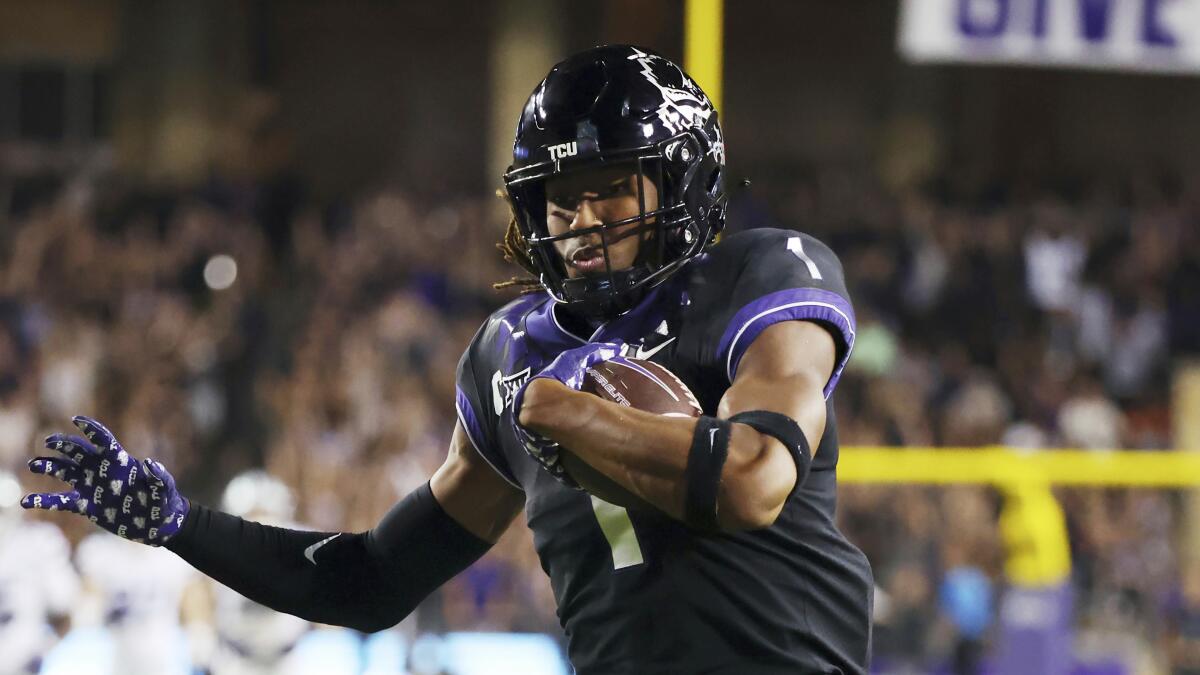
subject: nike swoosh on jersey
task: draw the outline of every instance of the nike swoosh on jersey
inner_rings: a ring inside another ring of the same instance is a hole
[[[645,351],[644,346],[640,345],[634,353],[634,358],[645,360],[650,359],[655,354],[664,348],[675,340],[674,336],[651,349]]]
[[[338,533],[324,539],[305,548],[303,554],[313,565],[316,565],[315,554],[319,549],[342,534]]]

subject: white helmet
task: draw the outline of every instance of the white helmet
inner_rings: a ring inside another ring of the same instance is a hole
[[[233,515],[278,523],[292,522],[295,510],[295,499],[289,487],[281,481],[260,469],[253,469],[242,473],[234,477],[225,488],[222,498],[222,510]]]

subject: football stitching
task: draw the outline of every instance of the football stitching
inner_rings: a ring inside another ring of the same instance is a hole
[[[644,368],[636,364],[617,361],[611,361],[610,363],[623,366],[641,373],[668,393],[674,401],[679,402],[679,398],[669,386],[663,382],[656,376]]]
[[[657,363],[648,360],[645,365],[651,366],[660,371],[663,375],[668,376],[675,381],[686,395],[689,401],[698,411],[703,412],[702,408],[691,389],[672,371]]]

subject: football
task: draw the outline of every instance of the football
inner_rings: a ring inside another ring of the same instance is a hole
[[[672,372],[659,364],[646,360],[627,358],[598,364],[586,371],[582,390],[617,404],[670,417],[698,418],[702,413],[702,409],[691,390]],[[645,510],[654,508],[604,474],[596,470],[565,448],[561,456],[565,469],[578,484],[591,494],[607,502],[628,508]]]

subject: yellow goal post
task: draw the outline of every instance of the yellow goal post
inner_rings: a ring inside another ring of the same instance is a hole
[[[684,66],[688,73],[708,95],[719,115],[722,109],[723,69],[723,0],[686,0],[685,10],[684,43]]]
[[[1007,553],[1005,570],[1010,582],[1027,587],[1045,587],[1063,583],[1069,575],[1071,564],[1064,514],[1050,487],[1067,486],[1177,489],[1200,487],[1200,452],[1059,449],[1030,451],[1003,447],[963,448],[846,447],[841,450],[838,469],[839,481],[844,484],[868,484],[985,485],[997,488],[1005,499],[999,522]]]
[[[839,480],[844,483],[862,483],[985,484],[998,485],[1025,482],[1069,486],[1144,488],[1184,488],[1200,486],[1200,452],[1057,449],[1029,451],[1003,447],[961,448],[876,447],[858,446],[841,448],[838,470]]]

